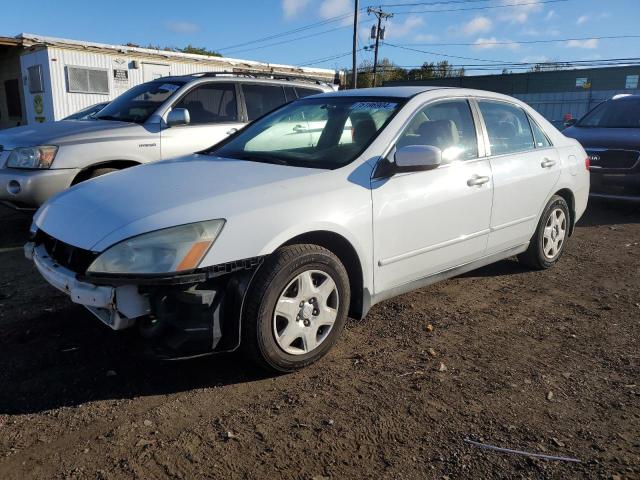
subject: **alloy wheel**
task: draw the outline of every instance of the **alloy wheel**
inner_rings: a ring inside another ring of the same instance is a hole
[[[276,342],[281,349],[290,355],[300,355],[307,354],[319,347],[326,339],[332,329],[337,317],[339,304],[339,298],[336,283],[328,273],[318,270],[306,270],[295,277],[282,291],[275,306],[273,317],[273,331]]]
[[[545,225],[543,236],[543,247],[542,249],[546,258],[551,260],[557,257],[563,246],[567,231],[567,218],[564,212],[561,208],[555,208],[550,214]]]

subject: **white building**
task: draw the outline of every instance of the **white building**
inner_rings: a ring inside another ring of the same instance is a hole
[[[119,45],[112,45],[55,38],[23,33],[15,37],[0,37],[0,128],[61,119],[81,109],[94,104],[111,100],[133,86],[162,76],[186,74],[209,71],[253,71],[292,75],[302,75],[331,83],[339,83],[340,72],[326,69],[306,68],[219,57],[215,57]]]

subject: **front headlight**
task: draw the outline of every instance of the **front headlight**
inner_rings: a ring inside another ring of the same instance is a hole
[[[14,149],[7,160],[6,166],[12,168],[35,169],[49,169],[54,160],[59,147],[55,146],[36,146],[34,147],[23,147]]]
[[[197,267],[215,241],[225,223],[225,219],[218,219],[168,228],[140,235],[123,241],[111,247],[101,254],[88,268],[87,273],[124,274],[149,274],[172,273],[191,270]]]

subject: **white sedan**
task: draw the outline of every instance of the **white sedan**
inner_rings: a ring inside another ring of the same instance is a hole
[[[376,302],[514,255],[535,269],[551,268],[560,258],[575,225],[585,211],[589,190],[588,156],[576,141],[565,137],[533,109],[513,98],[488,92],[451,88],[393,87],[336,92],[308,97],[281,107],[208,150],[176,160],[140,166],[83,183],[50,199],[36,214],[32,228],[33,239],[24,250],[47,281],[84,306],[114,330],[136,326],[158,355],[173,358],[234,350],[241,346],[262,366],[279,371],[292,371],[319,359],[335,344],[348,315],[361,319]]]

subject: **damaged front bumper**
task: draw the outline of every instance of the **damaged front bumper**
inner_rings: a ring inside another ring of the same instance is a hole
[[[115,287],[94,285],[77,279],[75,273],[56,263],[47,253],[43,245],[37,246],[33,243],[27,243],[24,248],[26,258],[32,260],[40,273],[51,285],[68,295],[73,302],[84,306],[104,323],[114,330],[120,330],[128,328],[134,325],[136,319],[149,314],[151,310],[148,297],[139,294],[137,288],[132,285],[126,285]]]
[[[252,268],[240,268],[236,265],[218,266],[208,271],[174,278],[89,278],[81,276],[59,264],[48,253],[44,245],[31,242],[24,246],[25,256],[34,263],[39,272],[51,285],[68,295],[73,302],[84,306],[105,324],[114,330],[120,330],[136,326],[157,355],[166,358],[181,358],[234,350],[240,345],[240,322],[243,299],[259,262],[251,264]]]

